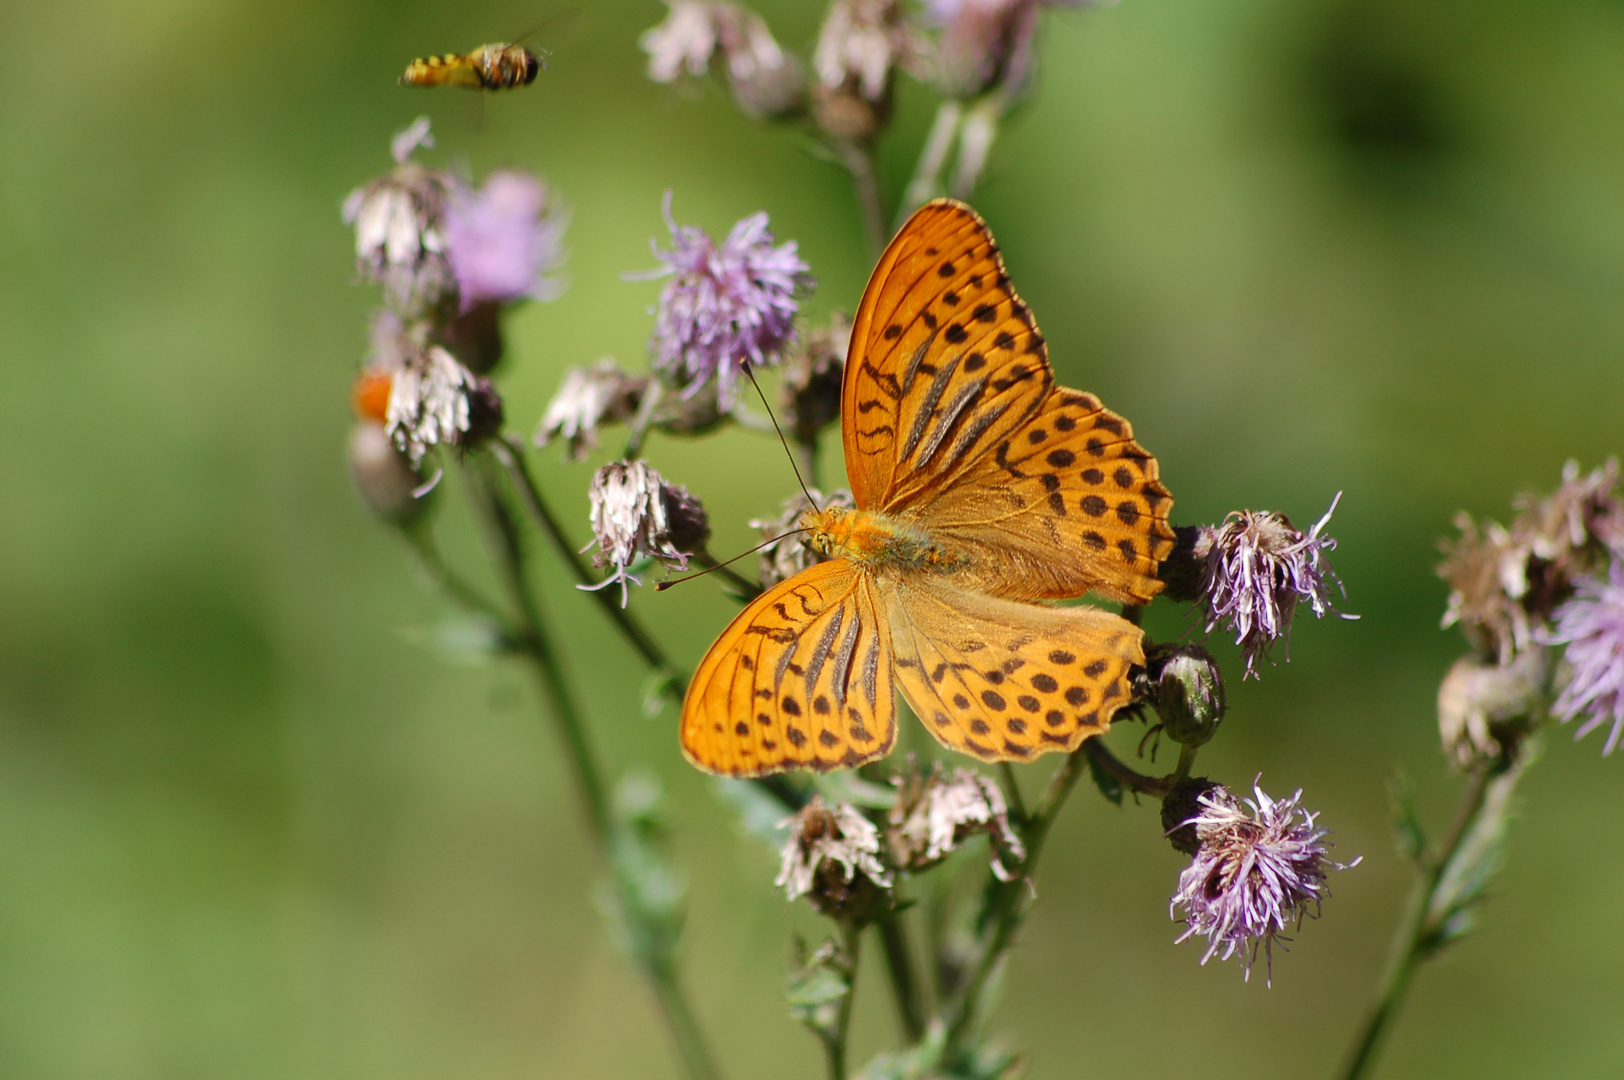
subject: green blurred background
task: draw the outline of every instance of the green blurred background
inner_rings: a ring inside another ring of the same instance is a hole
[[[441,159],[540,170],[573,206],[569,293],[516,314],[503,386],[514,426],[528,431],[567,367],[606,355],[641,364],[657,285],[620,279],[647,266],[665,189],[680,220],[719,230],[760,208],[815,268],[814,314],[854,306],[869,267],[847,182],[792,133],[752,126],[716,90],[690,97],[647,82],[635,38],[665,12],[651,0],[591,3],[533,88],[485,100],[405,91],[394,80],[409,58],[515,35],[547,14],[524,2],[364,4],[69,0],[0,9],[0,328],[0,1074],[25,1078],[652,1077],[675,1075],[643,988],[607,941],[566,776],[520,670],[449,663],[422,642],[446,610],[352,494],[343,461],[348,384],[363,354],[372,289],[354,287],[342,196],[389,165],[388,137],[425,109],[437,118]],[[1182,862],[1161,839],[1153,807],[1117,809],[1083,789],[1064,815],[994,1028],[1032,1051],[1032,1076],[1328,1076],[1364,1009],[1409,881],[1386,826],[1384,783],[1395,764],[1411,772],[1437,829],[1458,790],[1436,749],[1432,694],[1461,642],[1440,629],[1435,543],[1458,508],[1504,517],[1514,491],[1554,485],[1568,456],[1590,468],[1624,444],[1624,10],[1618,0],[1128,0],[1118,8],[1051,18],[1038,95],[1009,128],[977,200],[1049,339],[1062,380],[1100,393],[1159,457],[1183,523],[1244,506],[1284,510],[1307,525],[1341,489],[1336,562],[1360,622],[1301,623],[1290,662],[1232,690],[1232,716],[1201,762],[1219,780],[1305,793],[1358,869],[1334,876],[1335,899],[1277,963],[1274,989],[1173,942],[1166,904]],[[1524,788],[1508,863],[1474,937],[1420,978],[1381,1075],[1617,1077],[1624,1068],[1622,761],[1558,732]],[[550,572],[544,590],[614,773],[641,764],[663,778],[692,895],[685,975],[730,1076],[818,1077],[820,1052],[780,1006],[790,931],[821,928],[773,892],[774,856],[738,828],[677,751],[673,714],[645,720],[632,659],[565,579]],[[736,432],[700,444],[653,443],[655,464],[705,497],[727,552],[792,489],[781,455]],[[702,584],[633,602],[674,652],[693,663],[730,605]],[[929,94],[908,85],[883,165],[894,198],[931,117]],[[855,1060],[891,1043],[894,1019],[874,970],[859,987]],[[540,473],[583,536],[586,468],[560,469],[551,450]],[[758,4],[787,45],[811,40],[821,4]],[[448,545],[473,553],[464,515],[448,499]],[[1140,730],[1111,737],[1129,755]]]

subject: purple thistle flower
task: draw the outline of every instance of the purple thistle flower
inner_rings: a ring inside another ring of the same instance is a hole
[[[639,277],[672,277],[662,291],[656,311],[653,369],[667,384],[686,382],[685,396],[692,396],[714,377],[724,408],[732,405],[737,366],[746,359],[758,365],[776,362],[780,350],[794,338],[793,320],[798,310],[796,291],[813,287],[808,265],[799,258],[794,240],[775,247],[765,211],[740,220],[721,245],[715,244],[701,228],[677,225],[670,214],[671,194],[665,196],[664,215],[674,243],[671,251],[653,250],[666,267]]]
[[[484,302],[510,302],[525,298],[551,300],[563,290],[560,279],[548,275],[563,261],[562,235],[568,222],[541,181],[520,171],[506,170],[492,173],[477,191],[459,183],[446,207],[445,227],[447,256],[459,288],[462,313]]]
[[[673,569],[686,570],[689,558],[702,548],[709,535],[708,517],[701,503],[684,488],[669,484],[659,473],[642,461],[620,462],[605,465],[595,474],[590,487],[590,519],[598,552],[595,557],[597,567],[613,566],[610,576],[596,586],[578,585],[580,589],[592,591],[617,583],[621,586],[623,607],[628,601],[627,583],[642,584],[629,570],[640,558],[653,558]]]
[[[1584,721],[1575,733],[1576,740],[1610,720],[1613,724],[1602,754],[1611,755],[1624,735],[1624,559],[1614,559],[1606,577],[1579,579],[1574,596],[1557,609],[1549,643],[1565,645],[1565,655],[1571,674],[1553,706],[1553,712],[1565,722],[1582,717]]]
[[[1238,800],[1224,788],[1215,786],[1198,797],[1199,812],[1176,827],[1192,826],[1199,845],[1192,863],[1180,876],[1178,889],[1170,902],[1170,917],[1178,921],[1177,908],[1184,907],[1187,927],[1177,944],[1197,934],[1209,938],[1203,965],[1222,949],[1222,961],[1238,954],[1247,980],[1260,947],[1264,952],[1272,985],[1272,944],[1290,940],[1282,932],[1308,915],[1317,916],[1326,891],[1327,871],[1355,867],[1361,860],[1345,865],[1328,860],[1329,845],[1320,842],[1330,831],[1316,827],[1316,814],[1300,809],[1301,790],[1278,802],[1265,795],[1254,779],[1255,800]]]
[[[1202,593],[1207,612],[1207,633],[1221,624],[1235,631],[1245,659],[1245,677],[1257,677],[1256,661],[1268,657],[1275,640],[1287,640],[1297,602],[1307,600],[1317,618],[1331,611],[1351,620],[1358,617],[1333,611],[1329,584],[1342,588],[1325,554],[1336,547],[1335,539],[1321,534],[1342,496],[1339,491],[1323,518],[1306,534],[1295,529],[1285,515],[1272,512],[1239,511],[1230,513],[1217,529],[1203,527],[1196,551],[1206,557]]]

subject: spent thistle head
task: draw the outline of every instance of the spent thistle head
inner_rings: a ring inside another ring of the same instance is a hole
[[[623,607],[628,599],[627,583],[642,584],[630,569],[641,558],[652,558],[670,568],[686,571],[690,557],[701,549],[709,536],[708,517],[701,503],[684,488],[671,485],[655,470],[641,460],[609,463],[595,473],[590,490],[590,518],[596,546],[595,565],[613,567],[610,576],[596,586],[581,585],[577,588],[593,590],[617,583],[621,586]]]

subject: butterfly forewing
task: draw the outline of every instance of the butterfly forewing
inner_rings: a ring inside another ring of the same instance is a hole
[[[1030,599],[1074,597],[1091,592],[1122,603],[1146,604],[1161,589],[1157,568],[1174,547],[1174,536],[1166,518],[1173,502],[1158,478],[1157,461],[1136,444],[1128,421],[1103,408],[1093,395],[1057,387],[1038,413],[981,459],[958,483],[932,495],[917,511],[937,535],[974,555],[965,580],[992,594]]]
[[[1134,442],[1130,425],[1090,395],[1055,386],[1044,341],[1028,308],[1014,292],[986,223],[964,205],[940,199],[919,210],[893,241],[873,274],[855,323],[842,396],[848,472],[858,503],[918,522],[976,557],[965,583],[994,594],[1029,599],[1076,597],[1091,591],[1120,602],[1145,603],[1158,592],[1157,565],[1172,550],[1168,491],[1159,483],[1157,461]]]
[[[823,771],[854,766],[886,755],[895,741],[895,709],[889,626],[878,613],[872,580],[849,561],[837,559],[814,566],[766,591],[739,615],[707,653],[693,679],[684,704],[681,739],[688,760],[707,771],[732,776],[759,776],[798,767]]]
[[[1043,342],[1024,303],[1013,292],[996,244],[979,216],[960,203],[940,199],[919,210],[889,246],[871,278],[854,324],[843,390],[843,430],[849,478],[857,505],[891,512],[906,507],[923,492],[946,486],[1039,409],[1054,381]]]
[[[1108,729],[1112,715],[1129,701],[1129,668],[1144,661],[1141,630],[1120,617],[1091,607],[1052,608],[1014,602],[948,586],[938,579],[918,578],[880,587],[890,618],[899,688],[923,723],[945,747],[988,761],[1027,761],[1046,753],[1074,750],[1085,739]]]

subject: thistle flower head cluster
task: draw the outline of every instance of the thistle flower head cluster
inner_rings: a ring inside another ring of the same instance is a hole
[[[1300,808],[1301,790],[1283,800],[1270,799],[1254,781],[1254,799],[1238,800],[1221,786],[1211,785],[1197,798],[1198,811],[1180,824],[1193,830],[1197,846],[1192,863],[1180,876],[1177,890],[1170,903],[1170,916],[1178,921],[1180,907],[1187,927],[1178,943],[1197,935],[1208,938],[1203,964],[1217,954],[1224,960],[1237,955],[1247,978],[1261,948],[1272,980],[1272,945],[1277,941],[1288,941],[1283,932],[1317,912],[1325,895],[1327,872],[1359,864],[1339,864],[1328,859],[1330,846],[1321,841],[1329,832],[1316,826],[1316,815]]]
[[[595,564],[612,568],[610,576],[596,586],[577,586],[583,589],[599,589],[617,583],[621,586],[623,607],[628,599],[627,584],[642,584],[630,569],[639,559],[652,558],[670,568],[686,571],[689,559],[702,548],[709,535],[708,517],[701,503],[684,488],[672,485],[643,461],[621,461],[603,466],[594,476],[590,490],[590,518],[596,547]]]
[[[1547,497],[1522,496],[1515,502],[1519,512],[1508,528],[1490,519],[1480,523],[1464,513],[1455,518],[1460,535],[1444,545],[1445,557],[1437,572],[1451,588],[1442,626],[1458,625],[1476,649],[1506,664],[1518,652],[1536,644],[1557,606],[1572,595],[1576,579],[1596,573],[1624,550],[1624,504],[1617,495],[1618,463],[1614,460],[1582,476],[1575,461],[1565,464],[1562,484]]]
[[[455,184],[450,176],[412,163],[408,156],[418,146],[429,145],[426,128],[415,125],[395,138],[394,147],[399,164],[394,171],[351,192],[343,204],[343,219],[354,227],[357,270],[361,276],[382,286],[387,303],[397,311],[415,317],[434,313],[455,303],[456,279],[448,257],[444,215]]]
[[[824,20],[813,56],[813,67],[822,86],[829,90],[851,89],[871,103],[880,103],[888,93],[890,76],[895,67],[912,65],[923,51],[923,43],[899,0],[835,0]]]
[[[1257,660],[1268,657],[1275,641],[1287,642],[1298,602],[1307,602],[1317,618],[1333,611],[1330,588],[1342,589],[1330,565],[1327,553],[1335,548],[1336,540],[1322,533],[1340,498],[1340,492],[1324,515],[1307,534],[1294,528],[1286,515],[1265,511],[1233,511],[1218,528],[1202,527],[1195,537],[1194,555],[1203,561],[1201,591],[1209,633],[1219,625],[1234,631],[1246,664],[1245,677],[1257,677]]]
[[[808,265],[799,258],[794,241],[775,246],[764,211],[739,221],[720,245],[698,227],[677,225],[671,216],[669,193],[663,210],[672,239],[671,250],[653,249],[665,266],[646,276],[669,278],[658,301],[653,344],[655,374],[670,385],[686,384],[685,394],[692,395],[714,379],[724,408],[730,406],[740,363],[747,361],[759,365],[777,362],[781,350],[793,339],[798,293],[812,287]]]
[[[791,831],[782,852],[781,868],[774,884],[784,888],[790,901],[805,895],[815,910],[832,917],[851,918],[865,914],[885,890],[892,888],[892,874],[883,862],[880,831],[848,802],[829,807],[816,795],[800,812],[780,824]]]

